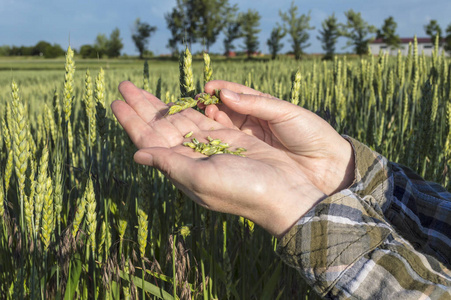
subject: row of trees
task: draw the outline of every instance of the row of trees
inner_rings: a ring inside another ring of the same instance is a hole
[[[250,55],[258,51],[259,47],[258,35],[261,17],[257,11],[251,9],[246,12],[238,12],[238,5],[230,6],[228,0],[177,0],[177,4],[165,17],[167,26],[171,33],[171,37],[168,42],[168,47],[173,53],[177,53],[179,44],[187,43],[190,48],[193,43],[201,42],[207,51],[215,42],[221,31],[224,36],[223,43],[226,55],[235,49],[234,41],[241,38],[243,42],[242,48]],[[317,38],[321,43],[326,58],[332,58],[335,53],[338,38],[343,37],[347,39],[346,47],[352,47],[355,53],[361,55],[367,53],[369,42],[375,38],[380,38],[393,48],[399,47],[400,37],[396,33],[397,25],[393,17],[387,17],[380,29],[367,23],[362,17],[360,13],[352,10],[345,12],[345,23],[339,23],[334,13],[324,20]],[[285,36],[289,36],[291,51],[296,59],[300,59],[304,52],[305,48],[309,47],[310,31],[315,29],[310,23],[310,14],[300,14],[293,0],[287,12],[279,11],[281,22],[276,24],[266,42],[274,59],[284,46],[282,42]],[[429,24],[425,25],[425,31],[434,41],[437,34],[442,36],[442,32],[436,20],[431,20]],[[445,49],[451,52],[451,23],[446,30]]]
[[[78,52],[83,58],[101,58],[107,56],[110,58],[114,58],[119,57],[124,46],[122,38],[120,36],[120,30],[116,27],[108,37],[104,34],[98,34],[93,44],[85,44],[81,46]],[[52,45],[45,41],[40,41],[34,46],[27,47],[23,46],[20,47],[0,46],[0,56],[43,56],[47,58],[53,58],[64,55],[65,51],[57,44]],[[141,21],[138,17],[135,21],[132,34],[132,39],[136,47],[140,54],[140,59],[147,51],[147,45],[151,34],[156,31],[157,28]]]
[[[105,55],[111,58],[119,57],[121,55],[121,51],[124,45],[120,36],[120,31],[117,27],[111,33],[109,38],[104,34],[98,34],[95,41],[94,45],[87,44],[80,46],[80,54],[84,58],[101,58],[105,56]]]
[[[250,9],[245,12],[240,12],[236,4],[231,6],[228,0],[177,0],[176,5],[170,12],[165,15],[166,24],[171,34],[167,46],[171,51],[173,55],[177,55],[180,47],[186,44],[191,48],[194,43],[201,43],[207,52],[222,32],[224,37],[223,44],[226,56],[236,49],[235,43],[238,38],[242,40],[241,48],[247,52],[248,56],[258,52],[260,45],[258,37],[261,17],[258,11]],[[397,25],[393,17],[386,18],[380,30],[366,22],[359,13],[352,10],[345,12],[345,23],[340,23],[334,13],[322,22],[317,38],[320,42],[325,53],[325,58],[332,58],[335,53],[338,38],[343,37],[347,39],[346,47],[352,47],[355,53],[361,55],[367,53],[369,42],[375,38],[379,38],[394,49],[400,46],[400,37],[396,33]],[[310,14],[300,14],[293,0],[289,9],[285,12],[279,10],[280,22],[276,24],[266,42],[274,59],[284,46],[283,41],[288,35],[291,46],[291,51],[296,59],[300,59],[306,48],[310,46],[310,31],[316,29],[310,25],[311,18]],[[120,56],[123,44],[119,29],[115,28],[108,38],[105,34],[98,34],[94,43],[81,46],[79,52],[83,58],[101,58],[105,56],[112,58]],[[64,55],[64,50],[57,44],[52,45],[42,40],[37,45],[30,47],[12,47],[6,46],[0,47],[0,55],[38,55],[48,57],[55,57]],[[150,38],[158,28],[142,21],[138,18],[134,24],[131,37],[141,58],[148,52],[148,45]],[[431,20],[424,28],[426,33],[434,40],[437,35],[442,36],[442,30],[436,20]],[[445,45],[445,49],[451,53],[451,23],[446,30],[446,38],[441,40]]]
[[[120,36],[120,30],[115,28],[108,39],[105,34],[101,34],[97,35],[94,45],[84,45],[80,47],[80,53],[83,58],[101,58],[106,55],[110,58],[115,58],[120,56],[123,45],[122,39]],[[138,17],[134,23],[131,37],[139,53],[141,59],[147,51],[147,46],[151,34],[156,31],[157,27],[149,25],[149,24],[141,21]]]
[[[42,56],[46,58],[54,58],[60,56],[64,56],[65,52],[60,45],[56,44],[51,44],[45,41],[40,41],[34,46],[7,46],[9,45],[0,46],[0,56]]]
[[[79,53],[84,58],[101,58],[106,55],[112,58],[120,56],[123,45],[119,30],[120,29],[115,28],[108,39],[104,34],[99,34],[96,38],[94,45],[82,45],[80,48]],[[39,41],[35,46],[19,46],[21,47],[13,46],[0,46],[0,56],[39,56],[47,58],[54,58],[66,55],[65,54],[65,50],[58,44],[51,44],[45,41]]]

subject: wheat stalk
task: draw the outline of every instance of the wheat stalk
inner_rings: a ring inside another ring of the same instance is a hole
[[[2,129],[2,135],[3,141],[6,147],[6,149],[11,149],[11,138],[10,131],[4,118],[2,118],[2,123],[1,121]],[[7,105],[9,106],[9,102]]]
[[[46,115],[45,122],[46,120],[45,125],[53,141],[56,141],[57,137],[57,133],[56,124],[52,110],[51,110],[46,104],[44,109]]]
[[[86,200],[86,224],[87,228],[86,229],[88,237],[89,244],[91,248],[92,253],[95,253],[96,245],[96,239],[95,237],[97,225],[97,221],[96,216],[97,216],[96,209],[96,203],[95,196],[92,179],[90,177],[86,185],[84,196]]]
[[[89,69],[87,69],[85,77],[85,91],[83,99],[84,101],[85,112],[87,117],[87,127],[89,147],[90,146],[94,145],[96,141],[96,109],[93,94],[92,83],[92,79],[90,75]]]
[[[211,64],[211,60],[209,54],[205,52],[203,52],[204,66],[203,73],[204,81],[204,85],[208,82],[212,80],[213,68],[212,70]]]
[[[76,237],[81,224],[84,216],[85,214],[86,198],[85,195],[82,195],[82,197],[79,197],[77,203],[77,209],[75,215],[74,220],[72,224],[72,235],[74,238]]]
[[[13,81],[11,85],[12,105],[14,116],[14,125],[15,131],[13,137],[14,162],[20,198],[20,206],[21,210],[20,217],[22,228],[25,226],[24,217],[25,185],[26,173],[28,164],[29,152],[29,145],[28,132],[29,130],[27,121],[25,108],[19,97],[19,89],[16,83]]]
[[[3,222],[4,217],[5,213],[5,200],[6,196],[4,190],[3,185],[0,181],[0,222]]]
[[[50,242],[51,236],[53,232],[55,224],[54,219],[54,211],[53,194],[52,196],[53,191],[53,187],[51,178],[47,176],[47,180],[45,189],[46,193],[44,199],[44,203],[42,219],[41,235],[41,240],[44,245],[44,249],[48,249]]]
[[[63,99],[65,118],[66,123],[69,122],[72,111],[72,105],[74,97],[74,82],[75,64],[73,59],[74,53],[69,45],[66,55],[65,69],[66,69],[64,80],[65,79],[63,94]]]
[[[192,56],[187,46],[185,49],[186,50],[181,53],[180,58],[179,66],[180,74],[180,88],[181,98],[189,97],[194,98],[196,93],[194,83],[192,67]]]
[[[106,238],[106,223],[104,219],[101,224],[101,227],[99,239],[99,243],[97,248],[98,254],[98,258],[100,262],[103,262],[104,246]]]
[[[54,192],[53,194],[55,207],[54,212],[54,218],[57,222],[59,227],[59,225],[62,219],[62,214],[61,214],[63,202],[63,179],[62,166],[63,162],[60,159],[60,157],[56,156],[54,161],[53,164],[53,174]]]
[[[156,87],[155,96],[156,98],[161,99],[161,93],[162,81],[161,77],[159,77],[157,83]]]
[[[100,70],[96,78],[95,83],[95,90],[94,94],[96,102],[96,122],[99,134],[102,139],[105,135],[107,130],[106,105],[105,107],[105,92],[104,75],[104,71],[101,67]]]
[[[138,207],[138,213],[137,211],[138,217],[138,232],[137,237],[139,248],[140,256],[143,257],[145,256],[145,251],[147,243],[148,227],[148,216],[146,212],[140,207]]]
[[[13,169],[13,163],[14,155],[14,151],[10,149],[8,152],[7,162],[6,163],[4,176],[5,186],[5,197],[7,196],[10,183],[10,179],[12,175]]]
[[[300,70],[296,71],[292,76],[292,80],[291,95],[290,100],[294,105],[298,105],[299,103],[300,94],[301,82],[302,77],[301,74]]]
[[[37,233],[40,225],[41,213],[44,200],[46,192],[45,190],[46,186],[46,182],[48,177],[47,171],[48,167],[48,160],[49,154],[48,149],[49,148],[45,147],[42,152],[40,161],[38,174],[36,182],[35,187],[36,192],[34,201],[35,209],[35,226]]]
[[[147,59],[144,64],[143,71],[143,89],[151,93],[151,91],[149,83],[149,77],[150,79],[149,72],[149,67]]]

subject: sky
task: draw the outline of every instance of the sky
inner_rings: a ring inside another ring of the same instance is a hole
[[[171,53],[166,46],[170,35],[164,17],[176,5],[176,0],[72,0],[0,0],[0,45],[31,46],[42,40],[52,43],[57,43],[65,50],[69,45],[76,49],[85,44],[94,44],[97,34],[104,34],[108,37],[115,28],[119,28],[124,47],[122,52],[132,56],[138,53],[131,38],[134,21],[139,17],[144,22],[157,27],[157,31],[150,38],[148,48],[158,55]],[[401,37],[425,37],[424,25],[432,19],[437,20],[444,33],[447,26],[451,24],[451,0],[380,0],[376,1],[362,0],[295,0],[299,14],[310,14],[311,18],[310,25],[316,28],[310,31],[310,46],[305,49],[305,53],[322,53],[322,47],[317,39],[322,21],[334,13],[340,23],[345,21],[344,12],[350,9],[361,13],[363,19],[370,24],[380,28],[387,17],[393,16],[398,25],[397,32]],[[232,4],[237,4],[241,12],[251,9],[257,10],[261,15],[259,40],[260,44],[259,48],[264,54],[269,52],[266,42],[277,23],[282,23],[278,11],[289,11],[292,0],[228,0]],[[221,34],[216,43],[210,48],[211,52],[224,52]],[[353,51],[351,48],[344,48],[347,39],[339,38],[337,52]],[[290,40],[285,36],[282,52],[290,51]],[[192,47],[193,52],[202,50],[202,46],[197,44]],[[241,41],[233,43],[240,49]]]

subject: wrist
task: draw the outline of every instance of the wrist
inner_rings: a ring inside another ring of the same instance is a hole
[[[298,192],[290,194],[294,196],[284,205],[277,208],[277,215],[272,215],[268,224],[271,224],[272,228],[267,228],[268,231],[277,238],[281,238],[306,214],[319,203],[328,196],[315,186],[311,184],[299,186]]]
[[[324,192],[328,195],[331,195],[339,191],[347,188],[351,186],[354,181],[355,177],[355,159],[354,150],[351,142],[346,139],[343,136],[330,161],[330,165],[325,176],[323,192]]]

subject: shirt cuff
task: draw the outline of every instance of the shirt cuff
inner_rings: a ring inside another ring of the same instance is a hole
[[[327,198],[317,205],[299,220],[293,227],[279,242],[277,253],[285,263],[297,269],[310,285],[321,295],[325,295],[329,292],[344,273],[359,259],[385,241],[391,230],[384,221],[380,211],[374,208],[370,199],[362,199],[347,188]]]

